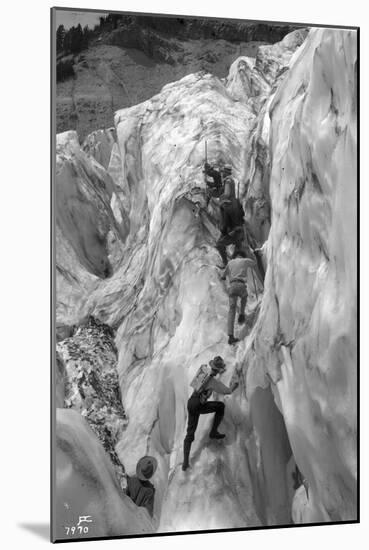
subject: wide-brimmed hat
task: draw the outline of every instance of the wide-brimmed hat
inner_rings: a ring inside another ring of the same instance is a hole
[[[138,462],[136,468],[136,473],[137,477],[141,480],[147,480],[151,478],[157,468],[157,461],[155,457],[149,456],[143,456]]]
[[[221,356],[217,356],[213,359],[208,362],[212,369],[218,373],[221,373],[225,371],[226,370],[226,366],[224,361],[222,357]]]
[[[228,172],[231,173],[232,171],[232,166],[229,164],[225,164],[223,170],[224,172]]]

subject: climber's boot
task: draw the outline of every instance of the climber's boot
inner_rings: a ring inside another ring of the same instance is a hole
[[[186,471],[189,466],[189,456],[192,442],[189,442],[185,440],[184,443],[183,450],[184,460],[183,458],[182,469],[184,471]]]
[[[209,434],[210,439],[223,439],[226,435],[218,432],[218,428],[223,419],[224,415],[225,406],[223,402],[217,402],[216,407],[215,414],[212,427]]]
[[[245,323],[245,314],[241,314],[243,313],[239,314],[238,319],[238,323],[241,324]]]
[[[229,335],[228,344],[231,345],[232,345],[238,342],[239,340],[239,339],[234,337],[233,335]]]
[[[210,439],[221,439],[225,438],[225,434],[223,434],[217,431],[213,431],[213,429],[209,434]]]

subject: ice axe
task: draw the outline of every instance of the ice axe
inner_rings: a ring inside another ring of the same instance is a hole
[[[207,189],[207,176],[206,172],[207,160],[207,140],[205,140],[205,158],[204,175],[204,181],[206,189]]]

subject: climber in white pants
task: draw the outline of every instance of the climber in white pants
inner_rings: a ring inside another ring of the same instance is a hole
[[[228,327],[228,343],[231,345],[240,340],[234,337],[234,326],[237,302],[240,297],[240,313],[237,321],[241,324],[245,322],[245,311],[247,300],[247,268],[256,268],[256,261],[246,257],[246,253],[240,249],[236,249],[233,254],[233,258],[227,265],[224,271],[222,279],[226,279],[228,276],[229,284],[228,292],[229,298]]]

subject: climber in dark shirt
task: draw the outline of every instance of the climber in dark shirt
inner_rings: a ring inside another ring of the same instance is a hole
[[[204,168],[205,175],[210,177],[214,181],[210,181],[207,177],[207,187],[208,203],[211,197],[218,198],[224,193],[224,180],[232,174],[232,169],[231,165],[227,164],[221,169],[217,169],[212,166],[206,162]]]
[[[151,517],[153,516],[155,489],[154,485],[149,480],[153,475],[157,467],[157,461],[154,457],[148,456],[143,456],[138,462],[136,468],[136,476],[127,476],[127,484],[126,493],[133,501],[138,506],[146,508]]]
[[[209,164],[205,163],[204,171],[206,176],[206,183],[207,205],[212,197],[218,198],[223,192],[223,186],[221,173]],[[212,177],[212,181],[208,179]]]
[[[244,241],[244,210],[239,200],[235,196],[235,186],[233,178],[227,177],[225,180],[225,189],[224,193],[220,198],[221,221],[220,226],[221,236],[217,242],[216,247],[222,258],[224,267],[228,264],[228,259],[226,251],[226,247],[231,244],[234,244],[237,249],[241,249]]]
[[[222,179],[220,171],[217,170],[209,164],[205,162],[205,174],[213,178],[213,185],[214,187],[221,188],[222,184]]]
[[[189,458],[191,446],[194,439],[200,415],[203,414],[215,413],[213,422],[209,437],[212,439],[223,439],[226,435],[218,432],[218,428],[223,418],[225,406],[223,402],[219,401],[208,401],[213,391],[224,395],[232,393],[238,386],[238,382],[233,382],[231,387],[226,387],[221,381],[215,379],[215,375],[223,373],[226,369],[226,366],[222,357],[218,356],[209,362],[211,369],[211,375],[200,391],[194,391],[187,403],[188,417],[187,431],[183,446],[184,458],[181,470],[185,471],[189,466]]]

